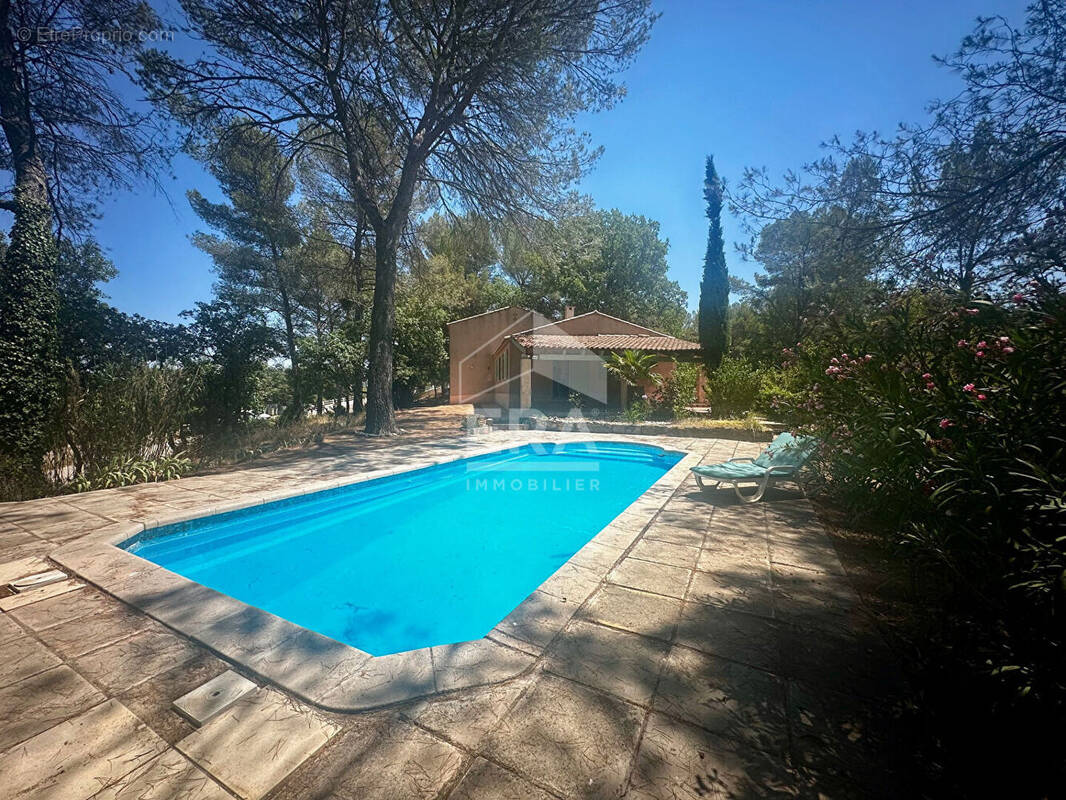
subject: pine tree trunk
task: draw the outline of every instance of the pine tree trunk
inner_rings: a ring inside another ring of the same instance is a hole
[[[397,269],[398,224],[392,224],[379,231],[375,238],[375,283],[369,343],[370,359],[367,389],[366,424],[365,429],[367,433],[377,435],[392,435],[397,433],[392,394],[395,306],[395,293]]]
[[[285,416],[290,419],[300,419],[304,416],[302,385],[302,380],[299,367],[292,307],[287,293],[284,288],[281,289],[282,313],[286,335],[286,347],[290,362],[290,375],[292,398],[292,406],[287,411]]]

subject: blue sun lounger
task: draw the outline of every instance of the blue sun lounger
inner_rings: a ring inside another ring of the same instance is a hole
[[[814,451],[816,440],[809,437],[795,437],[788,433],[780,433],[757,458],[735,458],[723,463],[693,467],[692,471],[701,490],[717,488],[722,483],[731,484],[741,502],[752,503],[761,499],[774,478],[789,478],[795,476]],[[758,488],[754,494],[746,496],[740,492],[740,482],[755,482]],[[714,486],[706,486],[703,479],[714,480]]]

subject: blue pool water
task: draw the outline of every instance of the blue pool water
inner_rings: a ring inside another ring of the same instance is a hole
[[[197,582],[376,656],[483,637],[532,591],[679,460],[683,454],[640,445],[596,442],[560,445],[531,445],[146,531],[121,545],[131,552]]]

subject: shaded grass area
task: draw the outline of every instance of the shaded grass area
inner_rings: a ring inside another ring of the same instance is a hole
[[[782,429],[781,425],[753,415],[737,418],[710,418],[697,414],[669,420],[616,417],[607,418],[547,417],[547,430],[631,433],[642,435],[659,435],[688,436],[696,438],[716,438],[747,441],[770,441],[775,433]]]
[[[361,413],[345,415],[321,415],[288,422],[268,421],[255,421],[232,431],[205,437],[200,441],[194,455],[196,459],[194,469],[239,464],[270,453],[285,450],[297,450],[321,444],[328,435],[360,432],[365,422],[365,415]]]
[[[674,425],[681,429],[715,430],[724,429],[743,429],[753,432],[769,432],[775,430],[777,426],[754,414],[749,414],[742,417],[732,418],[706,418],[698,415],[686,417],[676,421]]]
[[[145,459],[135,456],[114,460],[103,468],[64,482],[33,480],[24,475],[0,474],[0,501],[25,500],[152,482],[158,482],[196,475],[214,473],[248,465],[260,459],[311,455],[325,447],[356,441],[368,442],[364,433],[365,415],[359,414],[324,415],[283,422],[279,419],[251,421],[235,429],[183,439],[174,443],[174,455],[161,458]],[[432,404],[398,411],[399,439],[440,439],[459,435],[463,416],[473,412],[472,406]]]

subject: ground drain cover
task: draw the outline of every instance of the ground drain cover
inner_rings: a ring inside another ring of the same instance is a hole
[[[231,670],[227,670],[213,679],[174,701],[172,705],[176,711],[198,727],[230,706],[248,692],[257,688],[255,684]]]
[[[11,582],[11,586],[16,592],[21,592],[58,582],[67,579],[67,574],[59,570],[49,570],[17,579]]]

